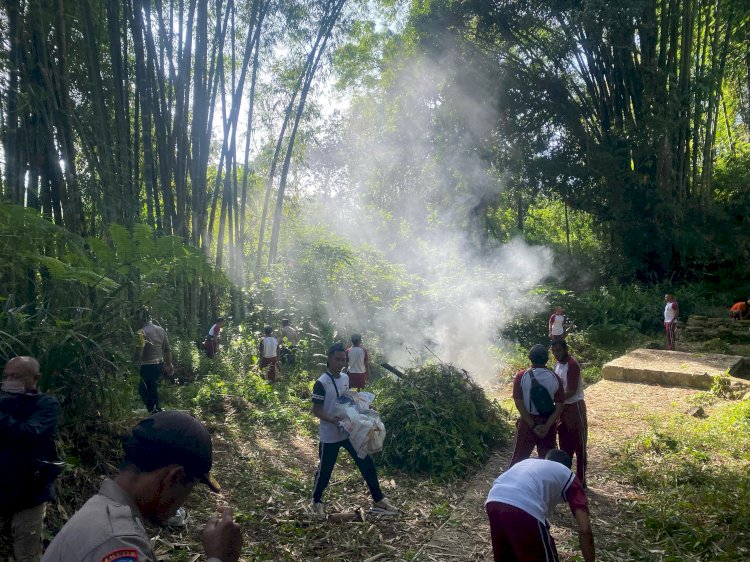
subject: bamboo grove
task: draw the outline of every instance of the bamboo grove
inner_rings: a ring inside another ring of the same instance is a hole
[[[339,24],[343,26],[346,1],[208,0],[4,0],[0,5],[0,25],[4,28],[1,56],[3,174],[1,192],[7,202],[36,209],[54,223],[84,237],[105,236],[112,222],[128,227],[141,222],[150,225],[158,235],[173,235],[204,251],[240,286],[249,280],[241,262],[245,245],[257,243],[256,272],[276,259],[284,199],[297,133],[305,114],[309,93]],[[260,185],[266,190],[258,225],[249,224],[251,193]],[[185,287],[193,319],[198,295],[196,286]],[[268,221],[271,242],[264,238]]]
[[[750,8],[747,2],[731,0],[636,0],[631,2],[589,1],[505,1],[488,5],[483,2],[440,2],[414,19],[428,53],[438,58],[457,45],[463,59],[479,61],[483,76],[494,75],[500,115],[491,139],[501,139],[485,148],[493,168],[508,171],[507,193],[517,206],[519,229],[528,205],[537,197],[553,194],[570,207],[587,213],[595,219],[601,240],[618,262],[609,271],[653,281],[685,268],[698,268],[721,259],[726,250],[711,242],[720,230],[731,248],[747,252],[746,221],[736,220],[731,228],[715,227],[730,222],[722,206],[736,194],[722,194],[722,204],[716,205],[715,163],[728,153],[738,164],[750,138],[746,111],[750,108]],[[448,29],[454,38],[449,42],[437,29]]]

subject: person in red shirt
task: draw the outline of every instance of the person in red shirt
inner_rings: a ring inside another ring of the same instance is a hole
[[[514,451],[509,466],[529,457],[536,447],[539,457],[543,458],[548,452],[556,447],[556,425],[564,407],[564,390],[563,383],[557,375],[546,367],[549,356],[547,348],[539,343],[530,348],[528,356],[532,364],[530,368],[518,372],[513,379],[513,398],[520,415],[518,419]],[[535,388],[544,387],[548,411],[539,411],[543,404],[537,399],[531,398],[538,392]]]
[[[750,300],[746,301],[748,302],[742,301],[736,303],[729,309],[729,313],[730,317],[736,320],[742,320],[750,318]]]
[[[576,459],[576,474],[582,485],[586,487],[587,449],[587,442],[588,432],[586,406],[584,401],[583,380],[581,376],[581,368],[577,360],[569,354],[567,342],[562,340],[551,343],[551,350],[556,360],[555,372],[563,382],[564,392],[564,405],[557,428],[560,448],[572,457],[575,453]]]

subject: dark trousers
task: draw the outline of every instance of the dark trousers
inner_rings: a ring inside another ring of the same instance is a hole
[[[281,364],[287,366],[291,366],[295,365],[296,359],[296,352],[297,346],[284,346],[280,348],[280,360]]]
[[[366,482],[374,502],[380,501],[384,496],[380,488],[374,463],[369,455],[362,459],[358,457],[350,441],[346,440],[334,443],[319,443],[319,464],[314,483],[313,492],[313,502],[321,502],[323,494],[329,483],[331,475],[337,459],[340,448],[344,448],[352,457]]]
[[[667,349],[675,351],[675,340],[676,324],[676,320],[671,322],[664,322],[667,342]]]
[[[139,394],[146,406],[149,414],[160,409],[159,402],[158,389],[159,379],[163,370],[164,365],[162,363],[155,365],[142,365],[140,369],[141,380],[138,388]]]

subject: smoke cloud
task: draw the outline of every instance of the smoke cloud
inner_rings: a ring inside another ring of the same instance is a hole
[[[328,141],[311,154],[310,163],[325,181],[306,215],[311,226],[326,228],[349,241],[358,252],[371,255],[376,247],[385,259],[401,265],[405,275],[419,287],[408,298],[377,305],[341,286],[334,288],[314,283],[309,292],[310,299],[320,303],[343,333],[361,332],[369,345],[376,345],[390,363],[405,366],[436,356],[468,371],[481,383],[493,380],[501,366],[493,349],[504,344],[499,338],[501,330],[515,315],[539,312],[544,305],[527,294],[530,289],[552,273],[552,253],[548,248],[529,246],[519,238],[500,245],[486,235],[486,207],[497,201],[503,189],[503,170],[494,169],[483,153],[487,145],[503,141],[493,137],[498,114],[494,84],[481,69],[465,68],[452,52],[439,60],[422,59],[405,64],[382,99],[363,100],[353,105],[345,117],[345,135]],[[441,70],[461,68],[461,77]]]

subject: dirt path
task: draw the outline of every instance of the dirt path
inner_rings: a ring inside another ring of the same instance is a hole
[[[663,414],[683,412],[689,408],[688,398],[698,391],[690,389],[608,381],[602,380],[586,389],[589,429],[589,498],[599,561],[625,561],[629,559],[622,545],[629,545],[636,550],[641,548],[637,530],[622,525],[623,517],[637,498],[637,492],[618,479],[618,475],[614,473],[612,453],[617,450],[628,440],[647,430]],[[506,467],[511,451],[505,450],[493,456],[481,471],[477,474],[464,497],[454,508],[452,514],[443,526],[435,532],[430,542],[423,546],[415,559],[422,561],[469,561],[492,560],[488,526],[483,508],[483,502],[494,478]],[[552,520],[552,533],[556,540],[561,559],[570,562],[578,551],[574,522],[566,506],[559,506]],[[507,398],[510,388],[495,397]]]

